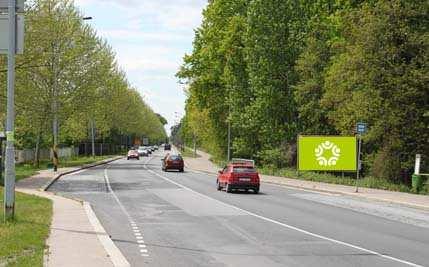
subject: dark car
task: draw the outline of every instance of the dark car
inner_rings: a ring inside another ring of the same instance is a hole
[[[165,152],[166,151],[170,151],[171,149],[171,145],[169,144],[165,144],[164,147]]]
[[[129,150],[127,154],[127,160],[134,159],[140,160],[139,159],[139,154],[137,150]]]
[[[221,190],[225,187],[227,194],[235,190],[243,190],[247,191],[250,189],[256,194],[258,194],[260,187],[260,179],[259,175],[254,166],[254,160],[234,159],[224,169],[219,172],[217,179],[217,189]]]
[[[184,162],[182,157],[180,156],[182,155],[173,155],[167,154],[162,160],[161,158],[162,164],[162,169],[163,171],[174,170],[178,170],[179,172],[183,172],[184,170]]]

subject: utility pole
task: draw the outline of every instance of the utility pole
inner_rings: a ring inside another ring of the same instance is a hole
[[[230,92],[229,101],[228,119],[228,136],[227,147],[228,145],[227,152],[227,161],[228,163],[231,159],[231,117],[230,119],[231,115],[231,94]]]
[[[9,30],[8,64],[7,91],[7,111],[6,134],[5,176],[4,212],[5,216],[5,220],[10,220],[14,218],[15,208],[15,160],[14,137],[14,121],[15,117],[14,106],[15,71],[16,36],[16,0],[9,0],[8,10]]]

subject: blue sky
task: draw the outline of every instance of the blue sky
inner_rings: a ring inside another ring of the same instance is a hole
[[[127,74],[129,82],[140,91],[146,102],[152,107],[154,111],[163,115],[169,122],[168,128],[184,114],[185,97],[183,85],[178,84],[175,74],[181,64],[184,54],[192,52],[192,43],[195,29],[201,24],[203,10],[207,4],[207,0],[74,0],[84,16],[92,16],[93,20],[88,22],[98,31],[99,35],[105,38],[116,52],[119,65]]]

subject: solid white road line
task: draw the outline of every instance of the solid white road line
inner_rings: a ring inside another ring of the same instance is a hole
[[[83,205],[88,217],[90,222],[94,229],[100,242],[109,256],[110,259],[115,267],[129,267],[130,264],[108,235],[96,216],[89,203],[84,201]]]
[[[146,161],[144,165],[144,168],[151,173],[181,188],[197,194],[211,200],[215,201],[228,207],[233,208],[249,215],[271,223],[290,229],[321,239],[325,240],[348,247],[363,251],[370,254],[374,255],[397,262],[416,267],[423,267],[422,265],[416,264],[408,261],[393,257],[374,251],[355,245],[345,242],[324,236],[293,226],[257,214],[243,209],[233,205],[226,203],[211,197],[203,194],[183,185],[172,180],[154,171],[149,169],[146,164],[150,162],[151,158],[150,160]]]

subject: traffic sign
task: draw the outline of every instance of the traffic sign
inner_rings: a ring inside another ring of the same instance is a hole
[[[7,14],[9,4],[9,0],[0,0],[0,11],[4,13],[5,11]],[[21,13],[25,12],[24,11],[24,4],[25,0],[16,0],[16,12]]]
[[[6,54],[8,53],[9,41],[9,22],[8,15],[0,15],[0,54]],[[17,14],[16,33],[16,54],[23,54],[24,46],[24,15],[20,14],[18,16]]]
[[[365,134],[367,131],[367,124],[362,122],[358,122],[356,128],[356,132],[359,134]]]
[[[16,12],[21,13],[25,12],[24,11],[24,4],[25,0],[16,0]],[[3,12],[7,12],[9,4],[9,0],[0,0],[0,11]]]

